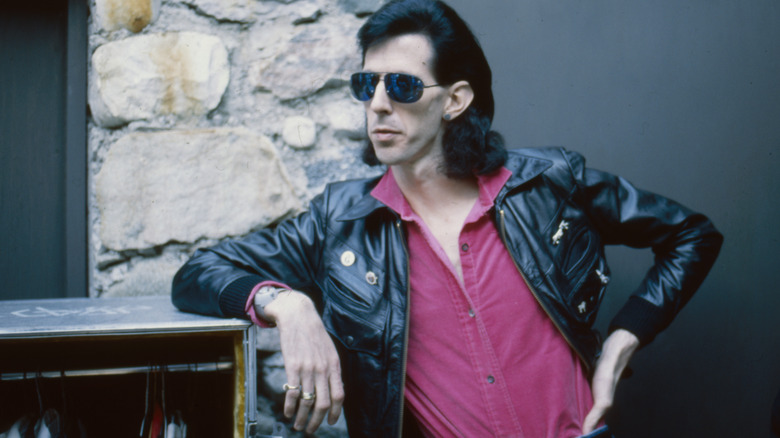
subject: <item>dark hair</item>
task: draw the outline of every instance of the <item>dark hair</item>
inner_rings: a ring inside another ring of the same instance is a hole
[[[431,0],[391,0],[370,17],[358,32],[358,42],[362,51],[363,61],[369,48],[388,39],[407,34],[423,34],[430,39],[434,50],[433,73],[437,82],[443,84],[451,84],[461,80],[468,81],[474,92],[474,99],[466,111],[446,125],[443,137],[445,175],[454,178],[463,178],[479,174],[487,174],[501,167],[507,158],[503,137],[490,129],[494,113],[494,100],[492,90],[492,72],[479,43],[467,25],[452,8],[441,1]],[[370,165],[380,165],[370,141],[363,152],[363,160]]]

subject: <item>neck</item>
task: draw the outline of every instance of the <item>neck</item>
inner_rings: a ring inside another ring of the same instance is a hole
[[[479,195],[479,188],[476,178],[457,179],[451,178],[444,174],[439,165],[419,168],[411,168],[404,166],[392,166],[393,175],[400,189],[412,208],[418,214],[423,215],[427,212],[433,212],[438,211],[444,213],[456,205],[473,205]]]
[[[435,167],[425,172],[411,172],[409,168],[392,166],[393,175],[404,196],[412,209],[424,222],[450,260],[460,281],[462,282],[462,271],[459,251],[458,238],[468,215],[479,198],[479,186],[476,178],[460,179],[449,178]]]

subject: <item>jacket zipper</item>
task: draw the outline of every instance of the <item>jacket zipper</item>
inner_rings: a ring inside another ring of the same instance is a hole
[[[584,356],[574,345],[566,333],[561,327],[558,321],[554,317],[540,298],[536,290],[532,287],[525,274],[518,264],[514,256],[511,256],[512,260],[521,276],[534,297],[558,330],[572,349],[577,355],[585,366],[588,372],[591,373],[591,364],[586,360]],[[501,230],[501,236],[505,246],[508,248],[508,241],[506,233],[505,220],[505,213],[502,207],[499,211]]]
[[[402,438],[404,415],[405,393],[405,387],[407,360],[409,337],[410,313],[410,287],[409,283],[410,279],[410,275],[408,267],[409,259],[408,249],[404,242],[402,229],[401,228],[401,220],[396,220],[395,224],[402,242],[402,246],[406,255],[407,264],[406,275],[407,275],[406,282],[407,287],[406,294],[405,319],[404,336],[404,346],[402,362],[402,369],[399,411],[398,434],[398,438]]]

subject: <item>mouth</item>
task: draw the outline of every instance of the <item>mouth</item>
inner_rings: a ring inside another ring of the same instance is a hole
[[[375,141],[382,142],[386,142],[392,140],[396,136],[400,134],[400,131],[391,128],[383,127],[378,127],[371,131],[372,137]]]
[[[396,134],[400,132],[398,130],[387,127],[377,127],[372,130],[372,133],[376,134],[380,134],[391,133]]]

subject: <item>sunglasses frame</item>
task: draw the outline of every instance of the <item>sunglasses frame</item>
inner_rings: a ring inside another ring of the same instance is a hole
[[[374,96],[376,92],[376,88],[380,81],[384,82],[386,93],[391,100],[400,103],[414,103],[421,99],[426,88],[444,86],[444,84],[425,85],[423,81],[418,77],[410,74],[390,72],[356,72],[351,75],[350,80],[350,89],[354,97],[359,101],[366,102],[371,100]],[[405,87],[408,87],[408,91],[404,91],[399,84],[399,79],[406,81]]]

